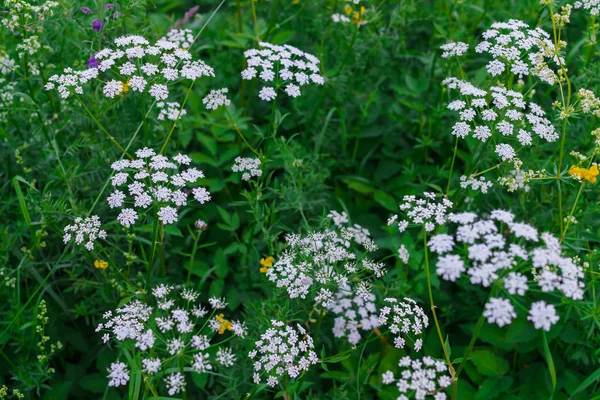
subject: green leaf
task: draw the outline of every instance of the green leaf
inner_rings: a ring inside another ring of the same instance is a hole
[[[374,194],[374,199],[381,205],[387,209],[395,213],[398,209],[398,205],[394,197],[385,192],[381,190],[376,190]]]
[[[485,349],[481,350],[472,351],[470,360],[477,368],[477,369],[481,374],[492,377],[494,376],[499,377],[507,373],[509,369],[509,365],[507,361],[490,350]]]
[[[546,335],[545,331],[542,331],[543,342],[544,348],[544,354],[547,362],[550,375],[552,382],[552,393],[554,394],[556,387],[557,381],[555,368],[553,359],[551,354]]]
[[[591,374],[575,389],[570,398],[571,399],[578,393],[584,390],[589,386],[592,384],[597,382],[600,378],[600,368],[596,370]]]

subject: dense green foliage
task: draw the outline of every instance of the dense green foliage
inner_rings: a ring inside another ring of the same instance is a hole
[[[397,399],[397,387],[382,385],[381,374],[398,370],[398,360],[408,352],[393,346],[392,337],[384,331],[363,333],[363,341],[354,347],[331,333],[335,318],[309,299],[290,298],[260,271],[262,257],[279,260],[285,248],[285,235],[323,229],[331,209],[347,212],[351,221],[369,230],[379,248],[371,257],[385,263],[389,273],[370,280],[377,299],[413,297],[430,317],[421,353],[445,361],[444,349],[459,374],[455,383],[444,391],[450,399],[592,399],[600,395],[600,309],[596,297],[600,230],[597,183],[579,182],[568,173],[573,164],[589,169],[597,150],[596,138],[590,133],[600,127],[597,115],[585,114],[575,105],[564,119],[565,106],[579,102],[578,89],[600,93],[600,52],[597,49],[595,19],[585,10],[573,10],[569,22],[561,28],[549,12],[560,13],[564,2],[465,0],[362,0],[363,15],[350,14],[351,22],[335,23],[331,14],[344,13],[345,6],[360,14],[361,7],[341,0],[215,0],[200,1],[198,12],[183,26],[199,36],[188,52],[214,68],[215,77],[172,83],[170,100],[184,104],[186,114],[176,123],[158,120],[154,98],[130,90],[114,98],[103,96],[102,84],[86,84],[82,94],[62,99],[56,90],[44,90],[50,76],[70,66],[81,71],[92,54],[111,46],[116,37],[135,33],[153,42],[165,35],[195,2],[131,0],[115,1],[115,9],[106,10],[104,1],[85,3],[61,0],[45,18],[24,19],[26,13],[16,11],[19,2],[2,0],[0,19],[22,18],[20,29],[0,25],[0,55],[6,55],[18,66],[0,74],[0,387],[6,384],[7,395],[0,390],[0,398],[12,398],[17,388],[27,399],[158,398],[138,373],[132,372],[129,388],[109,388],[106,369],[117,359],[127,360],[123,347],[102,343],[102,333],[94,331],[102,316],[133,298],[141,298],[158,284],[186,285],[200,292],[203,303],[211,296],[223,297],[229,303],[224,311],[234,319],[246,321],[246,338],[233,338],[232,348],[238,359],[232,367],[202,374],[187,371],[186,398]],[[530,301],[515,309],[518,317],[502,328],[484,321],[482,314],[491,289],[472,284],[468,280],[445,282],[432,269],[428,277],[424,259],[423,231],[411,228],[401,233],[386,223],[405,196],[433,192],[454,202],[453,212],[510,210],[518,219],[561,238],[563,250],[585,264],[583,301],[531,290],[539,298],[555,305],[560,319],[549,332],[537,329],[527,319]],[[511,162],[501,162],[490,147],[473,138],[456,140],[452,133],[457,114],[446,107],[459,96],[441,81],[453,75],[484,88],[491,83],[521,91],[545,111],[561,139],[551,143],[536,141],[518,153],[524,171],[546,169],[527,184],[530,190],[509,191],[501,183],[515,168]],[[112,190],[110,165],[124,154],[108,136],[131,151],[148,146],[158,152],[165,143],[167,155],[187,154],[205,176],[200,182],[211,191],[212,201],[180,208],[178,222],[164,226],[151,217],[126,230],[116,220],[118,212],[105,201]],[[517,18],[568,43],[561,50],[571,98],[567,99],[567,81],[549,85],[529,75],[521,84],[506,75],[492,77],[485,70],[491,56],[473,51],[491,24]],[[252,384],[253,362],[246,356],[273,319],[307,326],[314,339],[319,362],[301,377],[273,388]],[[257,97],[262,84],[239,77],[246,67],[243,52],[259,43],[289,44],[317,57],[325,84],[302,86],[302,95],[295,99],[279,91],[277,102],[268,103]],[[63,229],[77,217],[98,214],[108,239],[98,241],[94,250],[63,243]],[[255,157],[246,140],[262,157],[262,176],[244,182],[231,168],[238,156]],[[486,194],[460,187],[460,176],[491,170],[484,176],[495,184]],[[207,111],[202,100],[212,89],[229,88],[230,106]],[[471,45],[467,55],[441,59],[440,46],[455,40]],[[42,46],[33,53],[20,57],[18,46],[35,34]],[[432,289],[443,345],[432,317],[429,290]],[[398,257],[398,248],[403,244],[411,255],[406,265]],[[90,26],[97,17],[105,26],[97,33]],[[183,398],[183,393],[168,397],[165,390],[158,391],[163,398]],[[585,162],[570,155],[573,150],[585,155]],[[196,229],[196,220],[204,220],[208,228]],[[92,16],[80,11],[81,5],[91,8]],[[97,261],[106,261],[109,268],[98,268]]]

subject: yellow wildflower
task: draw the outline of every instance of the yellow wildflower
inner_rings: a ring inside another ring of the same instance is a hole
[[[268,270],[269,267],[270,269],[273,265],[274,259],[272,256],[270,256],[266,258],[261,258],[260,263],[263,266],[260,268],[260,272],[262,273],[266,273]]]
[[[127,83],[125,83],[121,82],[122,88],[122,92],[121,94],[127,93],[129,91],[129,87],[130,83],[128,80]]]
[[[230,330],[232,329],[232,325],[230,321],[224,319],[224,314],[220,314],[215,317],[215,318],[218,323],[219,321],[219,327],[218,334],[223,334],[226,330]]]
[[[343,9],[345,10],[343,10],[346,15],[351,15],[353,12],[352,6],[348,5]]]
[[[591,183],[595,183],[599,174],[599,170],[597,165],[592,165],[589,169],[573,166],[570,168],[569,173],[570,175],[578,178],[582,181],[587,181]]]
[[[363,6],[361,6],[359,11],[353,13],[352,18],[352,22],[355,24],[362,25],[363,21],[362,17],[365,11],[365,7]]]
[[[94,267],[100,269],[105,270],[108,266],[108,262],[100,260],[95,260],[94,265]]]

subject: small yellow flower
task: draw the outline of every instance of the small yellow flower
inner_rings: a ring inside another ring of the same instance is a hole
[[[353,12],[352,6],[348,5],[343,9],[345,10],[343,10],[346,15],[351,15]]]
[[[215,318],[219,323],[219,327],[218,334],[222,334],[227,330],[231,331],[230,330],[232,329],[232,325],[230,321],[224,319],[224,314],[220,314],[215,317]]]
[[[129,87],[130,83],[128,80],[127,83],[125,83],[121,82],[122,88],[122,92],[121,94],[127,93],[129,91]]]
[[[352,22],[355,24],[359,24],[359,25],[363,23],[362,16],[363,16],[365,11],[365,7],[363,6],[361,6],[359,11],[353,13],[352,18]]]
[[[578,178],[582,181],[587,181],[591,183],[595,183],[599,174],[599,170],[597,165],[592,165],[589,169],[573,166],[570,168],[569,173],[570,175]]]
[[[260,263],[262,267],[260,268],[260,272],[262,273],[266,273],[268,270],[269,267],[270,269],[273,265],[274,259],[272,256],[270,256],[266,258],[261,258]]]
[[[292,3],[293,4],[299,4],[300,2],[300,0],[293,0]]]
[[[105,270],[108,266],[108,262],[100,260],[95,260],[94,265],[94,267],[100,269]]]

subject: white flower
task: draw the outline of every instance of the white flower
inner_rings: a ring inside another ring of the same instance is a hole
[[[298,378],[303,371],[308,371],[309,367],[318,362],[317,354],[313,351],[314,346],[313,339],[301,325],[296,325],[296,329],[286,325],[282,322],[273,320],[269,328],[261,335],[260,340],[255,342],[255,348],[248,355],[254,362],[255,373],[253,379],[256,384],[261,383],[264,378],[269,386],[276,386],[280,379],[286,375],[293,379]]]
[[[186,390],[185,389],[185,377],[179,372],[177,372],[166,376],[165,380],[165,384],[168,390],[169,397]]]
[[[163,207],[159,210],[157,214],[159,218],[165,225],[167,224],[171,224],[177,221],[178,217],[177,211],[174,207],[166,206],[168,207]]]
[[[489,302],[485,306],[485,310],[483,316],[487,318],[488,323],[496,323],[500,328],[511,323],[513,319],[517,316],[512,305],[509,300],[500,298],[490,298]]]
[[[201,204],[203,204],[211,200],[210,192],[205,188],[201,187],[197,187],[199,188],[194,188],[192,191],[193,194],[195,199]]]
[[[546,304],[544,301],[540,301],[532,303],[530,311],[527,319],[533,323],[536,329],[543,329],[546,331],[550,331],[551,326],[555,324],[559,321],[559,316],[556,314],[556,310],[554,306],[550,304]]]
[[[226,96],[228,92],[227,88],[216,90],[212,90],[202,101],[205,106],[208,110],[215,110],[221,106],[229,106],[231,102]]]
[[[84,247],[90,251],[94,249],[94,244],[97,239],[106,239],[106,232],[100,228],[101,226],[100,218],[94,215],[90,217],[80,218],[75,218],[73,225],[67,225],[64,229],[63,243],[67,244],[73,239],[76,244],[80,245],[86,240]]]
[[[127,385],[130,378],[128,369],[126,364],[121,362],[112,363],[108,370],[109,373],[108,376],[110,379],[108,385],[114,387],[123,386]]]
[[[259,42],[260,49],[250,49],[243,53],[248,67],[241,72],[242,79],[247,80],[258,78],[263,82],[274,86],[267,86],[262,88],[259,93],[259,98],[266,101],[272,101],[277,96],[275,88],[283,87],[288,96],[297,97],[301,95],[299,86],[307,85],[311,83],[324,85],[324,78],[318,74],[320,70],[318,66],[320,62],[318,58],[289,45],[274,45],[269,43]]]
[[[395,346],[399,348],[403,348],[406,342],[402,336],[409,334],[421,336],[424,330],[429,324],[428,318],[424,311],[413,299],[405,298],[401,301],[394,298],[387,298],[384,300],[387,305],[381,308],[379,316],[379,324],[388,327],[392,334],[396,335]],[[419,351],[422,345],[422,340],[416,339],[413,347],[415,351]]]
[[[115,80],[110,80],[104,85],[103,90],[104,95],[109,98],[113,98],[118,95],[122,93],[123,89],[123,83],[119,81]]]
[[[148,359],[143,359],[142,362],[144,372],[148,374],[153,374],[158,372],[160,368],[161,364],[161,360],[157,358],[152,359],[152,358]]]
[[[273,87],[264,87],[260,90],[259,94],[259,98],[262,100],[267,101],[272,101],[277,95]]]
[[[426,396],[436,392],[435,400],[445,400],[447,396],[441,391],[452,384],[452,379],[449,373],[448,368],[444,362],[425,356],[421,359],[414,360],[407,356],[401,358],[398,364],[401,369],[400,375],[396,379],[391,371],[386,371],[382,376],[382,384],[387,385],[395,383],[400,393],[398,400],[409,400],[403,393],[414,392],[414,398],[418,400],[424,400]],[[440,394],[444,396],[437,396]]]
[[[235,159],[235,163],[232,167],[232,172],[242,172],[247,171],[242,176],[242,180],[247,181],[252,177],[262,176],[261,162],[259,158],[246,158],[238,157]]]
[[[468,44],[461,42],[451,42],[441,46],[440,49],[444,51],[441,56],[443,58],[447,58],[455,56],[462,56],[469,48]]]

